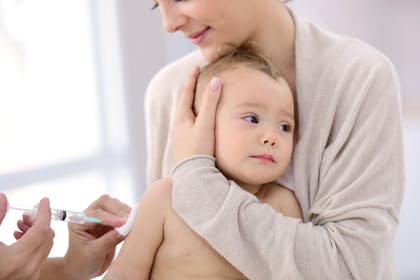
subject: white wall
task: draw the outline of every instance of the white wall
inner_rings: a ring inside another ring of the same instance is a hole
[[[420,196],[420,183],[419,166],[418,162],[420,157],[420,114],[415,118],[406,118],[404,124],[404,135],[406,170],[406,186],[405,195],[401,211],[400,219],[400,224],[396,240],[396,255],[400,268],[402,279],[420,279],[420,238],[419,240],[420,232],[419,218],[420,208],[419,200]]]

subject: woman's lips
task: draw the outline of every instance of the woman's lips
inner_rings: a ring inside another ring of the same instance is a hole
[[[207,34],[209,29],[209,27],[206,28],[199,32],[189,36],[187,36],[192,42],[193,44],[198,45],[200,44]]]
[[[251,156],[251,157],[261,161],[266,162],[274,163],[276,162],[272,156],[270,155],[263,154],[259,155],[255,155]]]

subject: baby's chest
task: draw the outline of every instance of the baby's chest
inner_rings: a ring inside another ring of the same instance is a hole
[[[239,271],[237,270],[227,261],[202,238],[191,229],[175,214],[175,215],[166,221],[164,233],[164,239],[155,257],[154,265],[153,269],[166,270],[172,270],[172,273],[176,272],[182,274],[183,279],[197,279],[210,277],[212,279],[245,279]]]

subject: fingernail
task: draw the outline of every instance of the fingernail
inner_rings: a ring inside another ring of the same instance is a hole
[[[221,85],[220,78],[216,77],[213,77],[210,82],[210,88],[214,91],[216,91],[220,89]]]
[[[122,217],[119,218],[120,221],[124,223],[126,223],[128,219],[129,215],[129,214],[130,213],[126,214]]]
[[[42,201],[46,201],[44,202],[49,206],[50,205],[50,201],[48,197],[45,197],[41,199],[40,202],[41,203]]]

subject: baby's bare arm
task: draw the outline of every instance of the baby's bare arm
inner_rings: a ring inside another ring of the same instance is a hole
[[[119,254],[110,267],[107,274],[104,279],[108,280],[139,279],[148,279],[155,255],[163,239],[163,232],[166,213],[170,207],[170,187],[172,184],[170,179],[161,179],[151,185],[143,196],[138,206],[135,221],[132,229],[125,241]]]
[[[299,218],[302,219],[302,211],[299,203],[293,191],[290,190],[282,186],[275,183],[264,184],[263,188],[264,192],[263,197],[259,199],[269,204],[278,212],[281,212],[283,215],[295,218]]]

